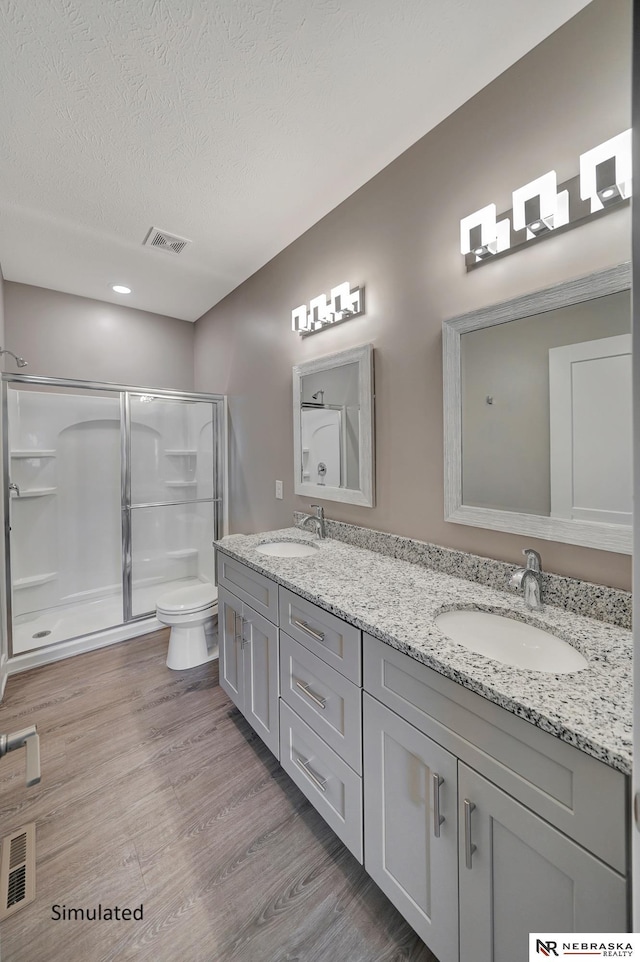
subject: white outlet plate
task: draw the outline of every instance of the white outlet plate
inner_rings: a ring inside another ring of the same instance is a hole
[[[279,480],[275,480],[275,495],[276,499],[283,499],[283,482]]]

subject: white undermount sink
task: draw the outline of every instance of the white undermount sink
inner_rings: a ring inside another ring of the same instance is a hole
[[[303,542],[285,540],[279,541],[265,542],[256,546],[256,550],[260,553],[271,556],[286,558],[295,558],[308,557],[316,553],[318,549],[316,545],[310,542]]]
[[[444,635],[472,651],[511,666],[556,674],[572,673],[589,666],[583,655],[568,643],[545,630],[504,615],[472,609],[458,609],[442,613],[435,618],[435,623]]]

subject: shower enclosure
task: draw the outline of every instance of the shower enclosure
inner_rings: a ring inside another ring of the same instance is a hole
[[[119,627],[133,635],[141,633],[144,620],[154,616],[157,598],[170,589],[213,580],[213,540],[222,534],[224,458],[224,397],[149,390],[114,385],[7,374],[3,375],[4,451],[8,633],[11,657]]]

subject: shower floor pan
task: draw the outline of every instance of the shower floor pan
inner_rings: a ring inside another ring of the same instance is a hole
[[[31,614],[21,615],[14,620],[12,646],[14,655],[63,642],[122,624],[122,595],[117,594],[94,601],[56,607]],[[155,612],[156,600],[160,595],[172,590],[201,583],[196,577],[158,583],[135,590],[135,607],[137,611]]]

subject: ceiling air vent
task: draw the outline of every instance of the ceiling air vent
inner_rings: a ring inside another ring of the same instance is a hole
[[[185,238],[174,235],[166,231],[152,227],[149,231],[142,245],[147,246],[173,254],[179,254],[192,242]]]

